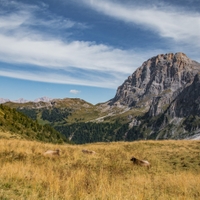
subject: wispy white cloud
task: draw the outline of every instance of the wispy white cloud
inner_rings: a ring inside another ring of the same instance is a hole
[[[75,94],[75,95],[81,92],[81,91],[76,90],[72,89],[71,91],[70,89],[70,93]]]
[[[89,86],[107,88],[112,88],[114,89],[121,84],[121,80],[123,80],[128,77],[127,76],[123,74],[113,73],[113,74],[112,78],[105,77],[100,75],[95,75],[88,73],[88,75],[83,77],[72,76],[65,74],[64,74],[57,72],[47,72],[49,73],[38,71],[34,72],[30,72],[22,70],[14,70],[16,69],[8,70],[3,69],[5,70],[0,69],[0,76],[15,78],[25,80],[30,80],[34,81],[50,83],[63,84],[69,84],[76,85]]]
[[[18,38],[4,35],[0,34],[0,60],[5,62],[18,63],[24,63],[41,66],[42,67],[62,69],[67,69],[71,67],[101,71],[112,71],[114,70],[123,73],[131,73],[130,68],[132,67],[133,59],[131,52],[124,51],[119,49],[114,49],[111,47],[104,45],[96,45],[95,43],[87,42],[75,41],[67,43],[56,39],[43,40],[38,38],[36,39],[37,35],[32,35],[25,38]]]
[[[118,49],[102,44],[96,44],[95,42],[85,41],[64,41],[54,36],[47,35],[46,32],[38,32],[31,28],[31,25],[35,26],[37,17],[34,12],[40,8],[27,6],[23,5],[21,10],[7,14],[4,13],[0,19],[0,62],[22,64],[21,71],[14,69],[11,71],[5,71],[1,70],[0,75],[13,77],[37,81],[42,81],[58,83],[74,84],[95,86],[99,87],[116,88],[121,81],[134,71],[134,69],[140,65],[144,57],[140,57],[138,52],[129,51]],[[28,72],[22,71],[25,65],[36,65],[38,69],[44,70],[45,68],[56,70],[53,74],[49,73],[42,74],[39,70],[37,75],[32,72]],[[53,19],[44,21],[40,18],[40,25],[49,26],[55,24],[61,28],[63,28],[63,20],[62,21],[59,16]],[[71,77],[59,72],[59,69],[69,73],[72,69],[77,70],[77,74],[81,74],[81,78],[78,76]],[[75,26],[75,22],[68,21],[68,28]],[[106,77],[102,77],[102,73],[106,73]],[[77,22],[78,26],[82,23]],[[86,70],[87,74],[82,72]],[[62,22],[59,26],[59,21]]]
[[[133,50],[125,50],[119,49],[103,44],[99,44],[89,41],[72,41],[65,38],[65,40],[46,32],[34,28],[34,26],[41,26],[47,28],[66,29],[66,34],[70,33],[70,29],[74,27],[79,28],[87,28],[85,24],[72,21],[56,15],[52,17],[48,14],[48,19],[38,18],[37,12],[41,9],[37,6],[32,6],[12,1],[11,2],[0,0],[0,3],[4,1],[4,6],[12,4],[16,9],[10,13],[6,13],[0,9],[0,62],[8,63],[17,65],[21,64],[20,70],[14,67],[10,70],[0,69],[0,76],[5,76],[22,79],[45,82],[68,84],[83,85],[110,88],[115,88],[120,85],[123,80],[129,75],[147,59],[159,53],[166,53],[160,50],[147,50],[143,51]],[[82,0],[88,5],[98,11],[115,18],[131,23],[136,23],[148,28],[159,33],[163,37],[170,37],[177,41],[190,40],[195,38],[200,39],[199,30],[191,23],[199,24],[199,13],[182,15],[179,11],[177,15],[172,9],[171,12],[163,10],[159,11],[156,7],[152,9],[144,9],[129,7],[119,4],[115,4],[110,1],[90,1]],[[27,69],[29,65],[35,65],[38,70],[28,71]],[[173,17],[177,18],[177,22],[173,22]],[[42,6],[47,9],[46,5]]]
[[[157,33],[162,37],[166,38],[170,38],[176,41],[187,43],[191,43],[200,47],[200,43],[195,42],[200,40],[200,13],[186,10],[180,7],[182,6],[177,7],[173,7],[168,5],[162,4],[163,5],[158,7],[156,6],[148,7],[145,5],[138,7],[139,6],[130,5],[119,3],[114,2],[110,0],[82,0],[85,4],[89,6],[93,9],[104,14],[119,20],[129,23],[137,24],[145,28]]]
[[[0,1],[0,6],[4,6],[0,11],[0,31],[9,32],[12,30],[15,30],[11,33],[14,35],[19,35],[18,33],[22,34],[22,32],[29,32],[27,33],[33,32],[31,33],[36,32],[38,26],[41,30],[41,32],[37,31],[42,34],[42,29],[46,28],[50,28],[52,30],[58,30],[74,28],[84,29],[87,28],[87,25],[79,22],[76,22],[66,18],[52,14],[45,10],[45,14],[45,18],[37,14],[41,14],[43,11],[44,13],[43,9],[42,9],[37,6],[28,5],[13,1],[9,3],[1,2],[1,0]],[[14,10],[11,12],[7,12],[3,10],[9,9],[7,8],[13,9],[14,6]]]

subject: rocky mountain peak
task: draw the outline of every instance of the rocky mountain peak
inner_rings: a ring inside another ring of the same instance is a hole
[[[162,97],[162,104],[167,104],[171,102],[183,88],[192,83],[194,79],[195,74],[200,71],[200,64],[194,61],[189,58],[183,53],[179,52],[174,54],[172,53],[164,54],[160,54],[147,60],[130,76],[125,81],[122,85],[118,87],[117,92],[115,96],[109,103],[112,105],[119,104],[131,107],[145,107],[149,109],[153,101],[155,102],[156,97]]]
[[[38,98],[33,101],[34,102],[49,102],[54,99],[48,97],[44,96],[45,97]]]

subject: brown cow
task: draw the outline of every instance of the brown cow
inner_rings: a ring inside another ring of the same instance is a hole
[[[141,160],[134,157],[132,157],[130,161],[134,162],[132,163],[134,164],[146,167],[149,169],[151,165],[148,161],[144,160]]]
[[[60,149],[55,149],[57,150],[48,150],[43,154],[46,156],[60,156]]]
[[[82,152],[86,154],[96,154],[96,152],[94,151],[83,149]]]

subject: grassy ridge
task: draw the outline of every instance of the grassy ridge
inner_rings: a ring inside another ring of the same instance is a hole
[[[134,142],[102,143],[79,145],[66,145],[44,144],[34,141],[26,141],[10,139],[0,139],[0,199],[28,199],[32,200],[39,199],[64,199],[77,199],[103,200],[107,199],[111,200],[130,199],[161,199],[179,200],[186,199],[199,199],[200,195],[200,141],[146,141]],[[134,155],[136,157],[149,160],[153,166],[149,170],[137,166],[133,166],[129,159]],[[61,156],[56,158],[43,157],[43,152],[49,149],[56,149],[61,148]],[[89,149],[98,152],[94,155],[86,155],[81,152],[82,149]]]
[[[48,125],[40,125],[37,121],[33,120],[30,118],[19,112],[15,109],[13,109],[7,106],[0,104],[0,138],[7,138],[12,137],[17,138],[21,138],[29,140],[36,140],[46,142],[58,143],[69,142],[65,137],[50,126]]]

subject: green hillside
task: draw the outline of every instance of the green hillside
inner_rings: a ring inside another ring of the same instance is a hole
[[[136,109],[130,109],[120,108],[116,106],[111,108],[106,104],[101,104],[93,105],[81,99],[71,98],[67,98],[63,99],[55,99],[50,102],[40,102],[36,103],[32,102],[22,103],[16,103],[10,102],[3,104],[10,107],[15,108],[20,112],[33,119],[33,120],[37,120],[39,124],[44,125],[48,124],[74,143],[79,144],[95,142],[120,141],[125,140],[125,135],[129,130],[129,125],[130,121],[137,116],[144,115],[145,109],[138,108]]]
[[[176,125],[169,123],[172,121],[172,117],[167,114],[166,109],[169,107],[162,108],[165,112],[156,116],[150,116],[146,107],[138,108],[119,106],[109,106],[108,103],[93,105],[83,100],[76,98],[78,99],[65,98],[67,99],[55,99],[49,102],[40,102],[16,103],[10,102],[3,104],[13,108],[37,122],[42,126],[47,127],[51,127],[61,134],[66,138],[73,143],[80,144],[96,142],[128,141],[148,139],[161,139],[165,138],[176,139],[183,139],[195,135],[199,126],[199,116],[189,116],[185,117]],[[24,136],[24,134],[30,136],[26,131],[22,131]],[[163,129],[158,128],[163,126]],[[32,137],[35,134],[31,134]],[[152,132],[153,129],[155,133]]]
[[[21,138],[31,140],[36,140],[46,142],[57,143],[61,143],[69,141],[62,135],[50,126],[46,124],[47,125],[41,125],[35,120],[33,120],[22,113],[18,112],[17,110],[1,104],[0,107],[0,130],[1,132],[0,137],[6,138],[8,137],[17,138]]]

